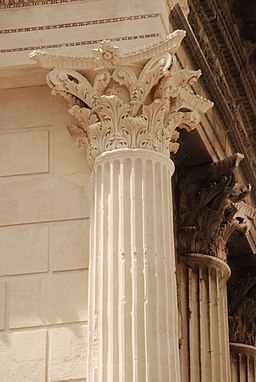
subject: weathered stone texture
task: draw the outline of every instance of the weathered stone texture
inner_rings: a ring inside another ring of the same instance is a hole
[[[31,276],[20,278],[11,279],[10,294],[10,320],[9,324],[11,328],[38,326],[49,324],[54,324],[84,321],[87,319],[87,271],[80,271],[78,272],[44,276]]]
[[[70,221],[59,223],[55,225],[51,228],[53,237],[52,241],[53,261],[53,270],[58,271],[72,269],[77,269],[88,268],[89,264],[89,219],[86,220]]]
[[[48,88],[35,86],[2,91],[0,95],[0,102],[5,112],[1,114],[0,137],[0,301],[0,382],[69,382],[85,382],[87,349],[87,326],[81,324],[87,320],[87,283],[89,218],[89,200],[90,178],[84,150],[78,150],[65,128],[70,122],[70,118],[60,100],[52,98]]]
[[[51,352],[50,375],[50,380],[55,382],[64,380],[67,381],[71,380],[73,381],[82,378],[86,375],[87,363],[87,326],[73,326],[69,327],[52,329],[49,334],[51,345]]]
[[[47,177],[33,178],[17,180],[7,180],[2,182],[0,190],[0,226],[36,222],[41,222],[55,220],[65,220],[75,218],[87,217],[89,213],[88,198],[88,189],[87,180],[84,175],[70,175],[59,177]]]
[[[35,130],[30,132],[29,131],[7,134],[1,134],[0,139],[0,176],[17,175],[21,174],[40,173],[48,172],[48,131]]]
[[[26,226],[6,228],[0,228],[0,245],[1,249],[0,254],[0,275],[28,274],[38,272],[48,272],[48,227],[44,225],[45,226]]]
[[[4,329],[5,327],[5,290],[6,286],[5,285],[5,281],[1,280],[0,281],[0,330]]]
[[[46,334],[45,330],[40,330],[36,331],[22,332],[10,334],[5,334],[0,336],[0,378],[1,382],[7,382],[11,381],[20,382],[41,382],[45,381],[45,371],[46,349]]]

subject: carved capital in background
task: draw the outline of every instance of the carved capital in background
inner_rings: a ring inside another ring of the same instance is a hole
[[[230,342],[246,344],[256,346],[256,275],[247,273],[243,275],[244,276],[237,281],[231,279],[228,285],[229,316],[229,324]]]
[[[119,48],[113,46],[104,40],[99,48],[93,50],[94,58],[81,58],[55,57],[39,52],[33,52],[32,57],[41,63],[43,67],[59,66],[48,74],[48,84],[52,89],[52,93],[61,97],[69,102],[69,111],[75,118],[78,123],[68,129],[72,135],[77,135],[79,144],[87,145],[88,162],[92,165],[97,157],[104,152],[122,148],[138,148],[147,149],[159,152],[169,157],[170,152],[176,153],[179,148],[177,127],[184,128],[188,131],[194,129],[200,120],[199,112],[205,113],[213,104],[209,101],[193,93],[190,85],[197,80],[201,74],[200,70],[179,69],[174,56],[185,34],[181,31],[175,31],[165,40],[133,53],[122,54]],[[68,69],[71,67],[79,70]]]
[[[235,171],[244,155],[236,154],[222,161],[208,165],[180,171],[178,185],[179,183],[178,222],[179,222],[178,235],[179,250],[180,254],[191,253],[199,253],[211,255],[226,261],[226,244],[230,236],[236,229],[245,232],[250,229],[250,222],[255,218],[255,210],[247,205],[243,201],[246,196],[250,193],[251,189],[250,185],[246,186],[239,184],[236,179]]]

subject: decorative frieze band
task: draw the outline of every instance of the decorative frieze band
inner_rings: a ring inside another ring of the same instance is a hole
[[[59,24],[44,25],[38,26],[33,26],[20,28],[6,29],[0,30],[0,34],[19,33],[23,32],[40,31],[56,29],[72,28],[77,27],[81,27],[95,25],[108,24],[121,22],[138,20],[155,18],[160,17],[160,13],[154,13],[152,14],[138,15],[122,17],[110,18],[100,19],[94,20],[90,20],[75,22]]]
[[[62,48],[65,47],[80,46],[93,45],[98,44],[102,41],[98,39],[96,40],[87,40],[71,42],[55,44],[25,47],[13,48],[4,49],[0,50],[0,53],[12,53],[26,51],[34,51],[40,49]],[[135,35],[131,36],[127,36],[111,38],[110,41],[127,41],[139,39],[154,38],[160,38],[160,33],[153,33],[151,34]]]

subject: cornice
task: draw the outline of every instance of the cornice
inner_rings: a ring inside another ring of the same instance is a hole
[[[206,37],[213,55],[217,60],[213,68],[214,68],[217,76],[225,86],[221,85],[220,88],[227,99],[231,110],[235,115],[241,133],[250,132],[250,137],[247,137],[248,145],[252,139],[256,142],[255,126],[256,120],[256,99],[255,90],[256,84],[252,75],[243,46],[234,27],[234,23],[229,12],[226,9],[223,1],[217,0],[210,1],[208,0],[194,0],[190,10],[194,21],[200,13],[200,29],[203,28]],[[203,48],[205,40],[199,30],[195,25],[194,31]]]
[[[237,25],[239,29],[239,33],[241,38],[245,43],[249,42],[256,45],[256,5],[255,1],[251,0],[237,0],[230,4],[230,9],[237,21]]]
[[[218,37],[218,43],[221,47],[220,53],[223,53],[222,58],[225,59],[225,72],[234,74],[232,77],[233,81],[238,89],[241,85],[241,81],[243,87],[241,90],[247,97],[255,117],[256,113],[256,105],[255,82],[250,70],[247,67],[247,58],[242,44],[234,27],[234,23],[230,14],[223,5],[223,1],[217,0],[210,1],[208,0],[197,0],[193,3],[197,6],[197,11],[199,6],[203,9],[206,4],[211,5],[216,16],[213,18],[208,18],[208,25],[210,25],[214,34]],[[232,62],[230,62],[230,58],[232,58]],[[223,65],[224,61],[220,63]],[[248,104],[247,100],[245,103]]]
[[[255,127],[250,122],[253,117],[252,108],[250,113],[243,106],[241,112],[237,103],[231,96],[238,93],[242,90],[235,88],[229,89],[229,79],[235,75],[231,70],[235,64],[231,65],[229,72],[225,72],[227,65],[226,63],[228,59],[234,61],[231,55],[222,62],[221,57],[218,62],[215,62],[219,55],[217,41],[220,37],[216,32],[208,37],[209,31],[208,23],[216,18],[216,12],[211,13],[213,8],[206,1],[200,2],[191,2],[190,20],[193,20],[193,30],[183,13],[178,5],[175,6],[170,16],[172,25],[176,28],[185,29],[187,36],[183,43],[184,47],[196,68],[201,67],[203,74],[201,82],[210,98],[214,103],[215,109],[219,116],[225,130],[224,133],[227,134],[235,152],[240,152],[244,154],[245,158],[241,164],[241,169],[245,178],[252,186],[252,196],[256,202],[256,160],[252,138],[256,134],[252,131]],[[208,21],[203,20],[202,24],[200,20],[204,16]],[[248,99],[247,94],[243,93],[242,97]],[[195,8],[194,3],[200,4]],[[247,122],[244,126],[243,119]],[[210,43],[206,37],[211,39]],[[213,71],[215,67],[218,72]],[[203,48],[207,48],[208,52]]]

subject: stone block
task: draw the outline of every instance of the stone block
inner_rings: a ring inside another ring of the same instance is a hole
[[[0,176],[4,176],[24,174],[40,173],[44,173],[48,172],[48,131],[27,131],[3,134],[0,135]]]
[[[59,117],[55,123],[53,129],[53,150],[52,154],[53,160],[53,171],[55,175],[63,174],[86,173],[85,177],[86,175],[90,179],[91,170],[89,169],[86,158],[86,147],[80,147],[79,149],[75,137],[71,137],[68,131],[65,126],[71,125],[67,119],[67,110],[62,110],[60,105],[55,104],[55,109]],[[58,101],[60,102],[60,98]]]
[[[55,120],[59,118],[56,114],[54,108],[55,102],[52,97],[48,86],[33,86],[31,87],[27,87],[11,89],[7,89],[0,92],[0,102],[2,107],[6,109],[6,113],[1,113],[1,128],[4,132],[11,131],[17,131],[17,129],[32,128],[43,126],[49,126],[49,131]],[[67,111],[63,102],[62,106],[63,112]],[[24,72],[20,69],[20,76],[24,76]],[[21,83],[17,82],[16,81],[15,86],[21,86]],[[7,73],[7,77],[11,77],[11,71]],[[33,75],[33,71],[32,74],[27,73],[27,76]],[[47,72],[42,72],[45,77]],[[57,101],[59,105],[62,103]],[[8,83],[11,81],[8,78]],[[28,76],[27,79],[29,81]]]
[[[0,275],[6,275],[21,274],[39,272],[46,272],[48,269],[48,227],[44,225],[45,226],[28,226],[5,228],[0,228],[0,249],[1,247],[0,256]]]
[[[86,377],[87,355],[87,350],[88,346],[87,341],[87,326],[82,326],[80,327],[75,326],[67,328],[53,329],[50,332],[50,352],[51,356],[50,363],[50,382],[65,381],[76,381]]]
[[[10,317],[9,324],[10,328],[14,328],[36,326],[51,324],[78,322],[87,320],[87,296],[88,290],[87,271],[78,271],[74,272],[68,272],[52,275],[45,275],[29,276],[21,278],[14,278],[11,280],[10,293]]]
[[[35,331],[23,332],[1,335],[0,338],[0,382],[45,382],[45,370],[46,348],[46,332],[42,330]]]
[[[5,78],[1,81],[0,86],[4,86],[4,82],[10,82],[15,81],[14,85],[17,88],[5,90],[0,92],[0,103],[6,111],[1,117],[2,134],[10,136],[13,135],[14,145],[17,141],[17,138],[28,133],[28,129],[34,133],[42,129],[41,125],[47,126],[49,133],[49,155],[50,161],[49,165],[50,171],[53,171],[55,175],[59,174],[90,173],[90,170],[87,165],[85,148],[78,149],[75,138],[71,138],[66,126],[73,124],[70,120],[71,116],[68,112],[66,103],[56,97],[52,97],[50,90],[48,86],[35,86],[29,87],[27,82],[42,76],[44,81],[47,73],[40,69],[42,73],[35,73],[35,68],[26,74],[26,87],[18,88],[17,87],[22,85],[17,78],[25,76],[25,70],[20,68],[16,70],[16,81],[11,69],[5,74]],[[33,155],[30,156],[30,162],[30,166],[34,166],[34,160],[31,159],[35,157],[40,159],[38,154],[33,151]],[[9,166],[0,150],[0,156],[4,158],[1,163],[2,167]],[[11,161],[15,163],[16,167],[19,166],[16,155],[13,155]],[[6,148],[7,153],[10,157],[10,150]],[[15,108],[15,113],[10,112]],[[26,126],[26,132],[22,132]],[[43,141],[38,143],[43,145]],[[27,113],[28,108],[31,112]],[[40,78],[36,81],[40,82]],[[40,108],[37,107],[40,103]]]
[[[74,218],[81,218],[88,217],[89,213],[89,193],[88,189],[90,184],[89,180],[83,175],[69,175],[65,176],[44,176],[18,179],[4,178],[0,181],[0,226],[7,225],[25,223],[50,221],[51,220],[66,220]]]
[[[53,247],[52,245],[53,269],[55,271],[59,271],[63,270],[76,269],[88,268],[89,258],[89,218],[88,220],[65,222],[56,224],[52,227]]]

